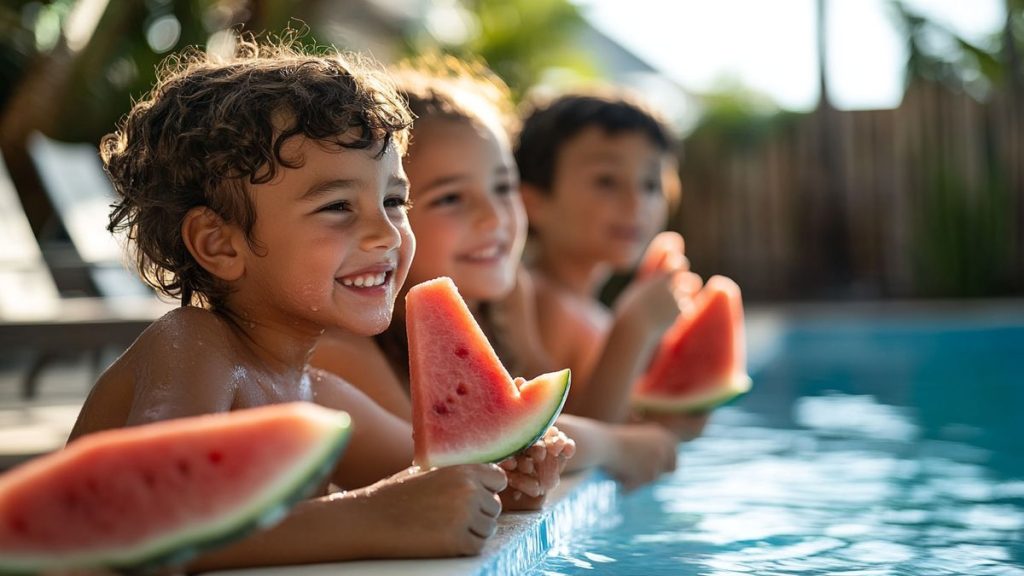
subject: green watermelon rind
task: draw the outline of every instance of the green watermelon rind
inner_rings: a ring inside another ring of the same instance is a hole
[[[497,463],[528,448],[544,435],[560,414],[567,398],[571,382],[571,372],[568,368],[558,371],[541,375],[531,381],[543,379],[561,380],[561,386],[556,394],[551,395],[551,398],[558,398],[557,402],[552,402],[550,411],[539,411],[536,417],[522,424],[515,430],[509,430],[500,435],[501,441],[487,446],[482,446],[470,451],[450,451],[438,454],[430,454],[429,467],[440,467],[463,464],[480,463]]]
[[[180,529],[164,538],[140,547],[63,556],[56,555],[40,556],[0,557],[0,575],[21,576],[53,571],[87,569],[108,569],[128,573],[146,573],[170,566],[179,566],[204,552],[213,550],[235,541],[258,529],[271,526],[286,515],[291,506],[309,496],[332,471],[338,458],[345,448],[351,435],[351,419],[343,412],[345,418],[338,418],[338,429],[332,441],[323,443],[320,450],[310,453],[302,462],[291,467],[291,473],[281,477],[276,483],[266,486],[260,496],[233,514],[223,514],[216,520],[190,530]]]
[[[632,399],[633,408],[652,412],[675,413],[694,413],[705,412],[721,406],[749,392],[752,386],[752,379],[746,374],[741,373],[730,375],[721,379],[713,386],[699,393],[676,396],[665,396],[649,394],[635,394]]]

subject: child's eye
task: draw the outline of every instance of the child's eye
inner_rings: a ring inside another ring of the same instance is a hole
[[[350,211],[351,207],[350,202],[343,200],[344,201],[339,201],[328,204],[318,209],[318,212],[343,212]]]
[[[661,189],[660,180],[651,180],[644,183],[644,191],[649,194],[661,194]]]
[[[495,185],[494,193],[501,196],[508,195],[514,193],[517,189],[512,183],[506,182]]]
[[[412,202],[408,197],[400,196],[385,198],[384,207],[387,209],[397,208],[402,210],[403,212],[407,212],[412,206]]]
[[[428,204],[432,207],[439,207],[455,205],[461,202],[461,195],[453,192],[454,193],[448,193],[435,199]]]

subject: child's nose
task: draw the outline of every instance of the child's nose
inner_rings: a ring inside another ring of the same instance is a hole
[[[401,236],[397,227],[385,212],[381,211],[369,216],[364,220],[360,241],[362,249],[368,251],[380,249],[389,250],[397,248],[401,243]]]
[[[501,209],[498,205],[498,200],[487,198],[477,202],[475,223],[478,228],[488,230],[499,227],[502,221],[503,214]]]

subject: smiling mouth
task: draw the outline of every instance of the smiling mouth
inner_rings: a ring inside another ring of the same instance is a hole
[[[492,262],[501,257],[505,254],[504,246],[498,245],[494,245],[487,248],[477,250],[461,256],[460,259],[469,262],[487,263]]]
[[[353,288],[374,288],[382,286],[388,282],[392,272],[379,272],[377,273],[367,273],[344,277],[336,279],[337,282],[346,287]]]
[[[641,232],[638,228],[630,226],[612,226],[609,230],[609,236],[614,239],[622,241],[635,242],[641,240]]]

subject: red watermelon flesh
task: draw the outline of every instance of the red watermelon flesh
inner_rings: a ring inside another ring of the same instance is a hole
[[[202,550],[238,538],[253,528],[278,520],[292,502],[302,497],[330,471],[349,437],[350,421],[348,414],[305,403],[292,403],[226,413],[186,418],[96,433],[72,442],[65,449],[29,462],[0,477],[0,572],[34,572],[101,567],[124,569],[183,562]]]
[[[542,375],[529,382],[509,375],[450,279],[443,277],[412,287],[406,298],[407,323],[410,352],[410,384],[413,408],[413,428],[416,464],[427,468],[467,463],[499,461],[529,446],[544,434],[560,412],[568,393],[570,378],[568,370]]]
[[[686,263],[684,253],[685,245],[683,237],[675,231],[663,231],[655,236],[649,244],[637,267],[636,278],[646,278],[660,271],[670,271],[682,268]]]
[[[722,276],[713,276],[695,296],[693,306],[681,313],[674,325],[666,332],[648,370],[634,389],[633,402],[637,407],[649,410],[691,412],[708,410],[748,391],[752,382],[746,372],[742,301],[739,288],[732,280]]]

